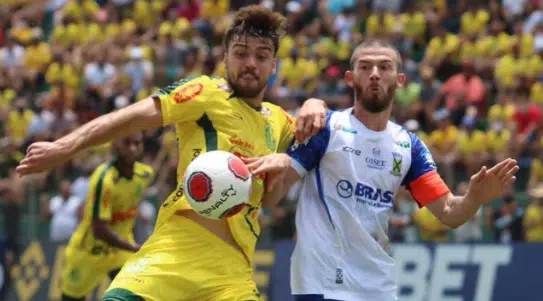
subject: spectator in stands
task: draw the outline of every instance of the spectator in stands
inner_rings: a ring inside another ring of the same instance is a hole
[[[79,224],[81,217],[82,219],[84,199],[81,199],[73,194],[71,188],[71,184],[68,180],[63,180],[60,185],[60,193],[47,202],[46,198],[41,198],[41,213],[43,220],[51,220],[50,229],[50,241],[57,243],[64,243],[68,242],[73,233]]]
[[[443,225],[426,207],[424,207],[417,210],[413,215],[411,219],[414,224],[418,226],[420,238],[420,241],[427,242],[436,242],[442,243],[448,241],[449,226]]]
[[[522,156],[528,145],[529,139],[534,133],[541,121],[543,116],[543,112],[541,108],[530,100],[530,91],[525,87],[522,84],[517,90],[515,95],[516,107],[513,117],[515,129],[516,136],[517,134],[516,145],[517,156]]]
[[[474,105],[478,107],[482,106],[483,104],[485,93],[485,87],[481,78],[475,73],[475,69],[473,63],[469,61],[464,61],[462,65],[462,72],[454,75],[446,81],[444,83],[441,87],[440,96],[444,98],[444,104],[447,109],[452,112],[460,109],[465,105]],[[462,116],[458,116],[455,121],[461,121]],[[458,122],[454,123],[458,126]]]
[[[541,183],[538,187],[533,188],[529,191],[529,195],[531,199],[531,202],[526,209],[524,217],[523,223],[525,234],[526,242],[539,243],[543,243],[543,186]]]
[[[454,168],[457,158],[457,152],[458,130],[452,123],[450,119],[448,110],[443,108],[438,110],[433,113],[433,119],[437,122],[438,128],[431,133],[429,139],[434,148],[433,156],[438,166],[443,172],[445,182],[452,187],[454,183]]]
[[[517,203],[516,198],[512,191],[508,195],[504,196],[501,207],[490,209],[488,215],[489,227],[493,230],[495,242],[505,243],[518,242],[524,241],[524,231],[523,227],[524,209],[519,207]]]

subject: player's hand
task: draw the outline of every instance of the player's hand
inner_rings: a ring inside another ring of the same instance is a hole
[[[69,151],[66,147],[54,142],[37,142],[30,145],[27,149],[25,157],[21,161],[16,169],[17,173],[21,176],[31,174],[38,173],[50,170],[55,167],[60,166],[68,160],[70,159],[71,155]]]
[[[491,201],[505,192],[510,184],[514,183],[516,179],[515,175],[519,169],[516,160],[509,158],[497,164],[489,170],[487,170],[486,166],[483,166],[480,171],[471,177],[467,194],[467,196],[470,200],[474,200],[482,203],[483,204]]]
[[[134,244],[131,250],[129,250],[135,253],[139,251],[141,247],[142,246],[138,244]]]
[[[296,123],[296,131],[295,133],[296,139],[299,143],[303,143],[309,138],[314,136],[321,130],[326,126],[326,116],[327,108],[326,103],[322,100],[314,98],[309,98],[311,99],[306,100],[303,105],[299,112]]]
[[[253,176],[257,176],[263,174],[265,175],[266,183],[266,191],[268,192],[272,191],[276,183],[280,180],[282,180],[287,171],[290,166],[290,157],[285,154],[272,154],[264,156],[255,158],[240,158],[247,166],[247,167]]]

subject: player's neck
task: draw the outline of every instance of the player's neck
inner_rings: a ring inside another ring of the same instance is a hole
[[[248,98],[249,97],[244,97],[242,98],[248,105],[257,110],[260,110],[263,100],[265,92],[266,89],[263,89],[256,97]]]
[[[114,164],[116,168],[123,177],[130,178],[133,176],[134,172],[134,163],[130,164],[124,162],[120,160],[116,160]]]
[[[367,128],[373,131],[379,132],[385,130],[390,117],[391,111],[392,106],[383,111],[379,113],[373,113],[366,110],[359,104],[355,104],[353,111],[353,115]]]

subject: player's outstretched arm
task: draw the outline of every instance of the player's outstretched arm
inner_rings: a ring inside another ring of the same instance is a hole
[[[488,203],[504,193],[508,188],[516,179],[515,175],[519,169],[516,161],[509,158],[497,164],[490,169],[484,167],[476,174],[471,177],[469,185],[468,192],[463,196],[454,196],[451,192],[428,204],[428,209],[444,224],[450,227],[455,228],[463,224],[475,215],[481,205]]]
[[[131,243],[121,237],[116,233],[108,226],[108,222],[103,220],[98,219],[94,219],[92,223],[92,228],[94,236],[98,239],[105,241],[110,246],[129,251],[133,252],[137,252],[139,250],[139,246]]]
[[[19,175],[24,175],[42,172],[60,166],[71,158],[78,152],[92,146],[99,145],[143,130],[161,126],[162,122],[161,105],[159,101],[150,97],[120,110],[101,116],[89,122],[78,128],[69,134],[53,142],[37,142],[30,145],[24,158],[16,169]]]

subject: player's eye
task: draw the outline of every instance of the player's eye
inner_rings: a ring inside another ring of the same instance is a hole
[[[238,51],[234,52],[234,55],[238,58],[245,58],[247,56],[247,52],[243,51]]]
[[[259,54],[258,56],[257,54],[257,59],[260,61],[264,61],[268,59],[270,57],[267,55],[263,54]]]

